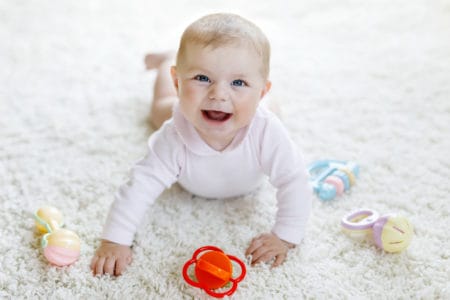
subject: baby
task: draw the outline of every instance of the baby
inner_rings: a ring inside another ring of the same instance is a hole
[[[250,192],[259,186],[264,175],[268,176],[272,185],[277,189],[277,213],[272,231],[255,237],[250,243],[244,254],[252,256],[252,264],[273,261],[272,266],[278,266],[285,260],[288,250],[302,241],[311,208],[311,193],[303,160],[277,116],[259,103],[272,87],[269,79],[270,46],[267,38],[257,26],[242,17],[232,14],[212,14],[201,18],[190,25],[183,33],[176,58],[176,65],[171,67],[173,56],[169,54],[151,54],[146,57],[147,69],[157,69],[151,116],[153,126],[159,129],[148,139],[148,154],[134,166],[129,182],[120,188],[110,209],[102,236],[101,244],[92,260],[91,267],[94,274],[120,275],[132,261],[131,247],[135,233],[145,214],[147,207],[167,188],[176,182],[193,194],[207,198],[225,198],[243,195]]]

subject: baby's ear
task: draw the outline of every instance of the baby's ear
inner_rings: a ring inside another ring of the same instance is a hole
[[[173,83],[175,87],[177,90],[178,92],[178,81],[176,69],[176,66],[171,66],[170,72],[172,77]]]
[[[261,93],[261,99],[265,97],[264,96],[270,91],[272,85],[271,81],[267,80]]]

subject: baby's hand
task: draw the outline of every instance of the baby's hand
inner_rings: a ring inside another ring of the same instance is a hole
[[[132,259],[132,252],[129,246],[122,245],[105,240],[102,240],[101,244],[92,260],[90,267],[94,275],[100,275],[107,274],[119,276],[123,273],[127,266],[131,263]]]
[[[287,256],[287,253],[289,249],[294,247],[295,245],[287,242],[280,239],[275,235],[271,233],[267,233],[259,236],[255,238],[251,241],[250,245],[246,251],[246,256],[252,255],[252,265],[262,262],[266,263],[267,262],[275,258],[274,264],[273,262],[272,267],[276,267],[283,263],[283,262]]]

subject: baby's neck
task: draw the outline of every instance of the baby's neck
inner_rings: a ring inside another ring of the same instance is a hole
[[[199,132],[198,132],[203,141],[215,150],[220,152],[226,149],[232,142],[233,141],[236,134],[235,134],[231,136],[223,137],[205,136]]]

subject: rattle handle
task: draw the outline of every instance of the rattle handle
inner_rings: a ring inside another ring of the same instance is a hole
[[[52,232],[58,230],[56,229],[60,229],[60,227],[57,221],[53,220],[50,220],[48,224]]]
[[[242,280],[246,274],[246,269],[245,265],[241,260],[236,257],[231,255],[227,255],[230,259],[231,260],[235,261],[240,267],[241,269],[241,275],[236,278],[230,278],[230,281],[238,283],[237,282],[243,281]]]
[[[345,228],[351,230],[364,230],[371,229],[372,227],[379,218],[379,213],[373,210],[369,209],[364,209],[351,213],[343,218],[341,221],[341,225]]]
[[[183,277],[187,283],[188,282],[191,285],[195,287],[201,288],[202,287],[200,283],[192,280],[189,276],[188,274],[188,270],[190,266],[191,265],[197,261],[196,258],[192,258],[192,259],[185,263],[185,264],[183,267],[182,273]]]

